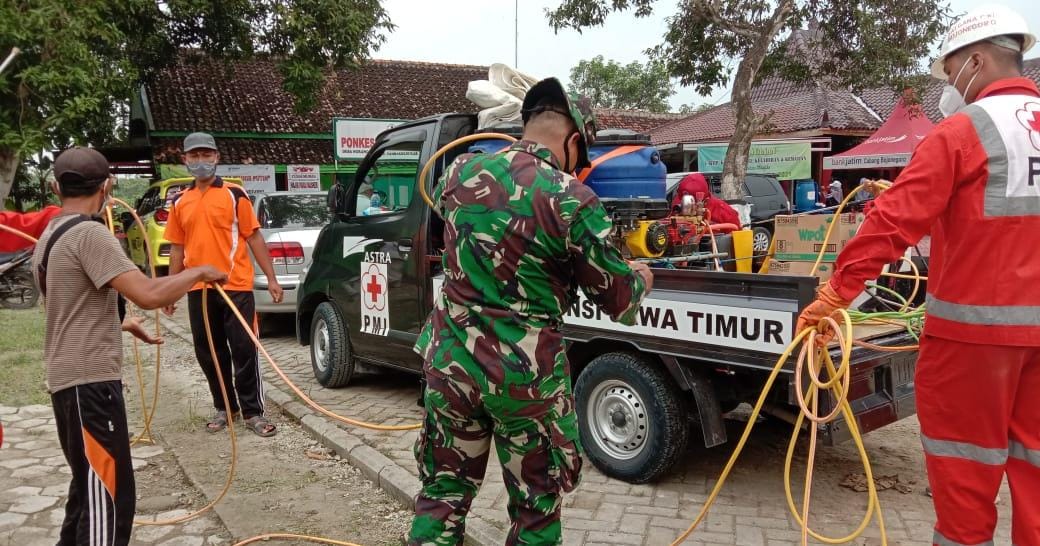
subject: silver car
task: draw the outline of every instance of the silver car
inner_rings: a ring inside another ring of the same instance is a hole
[[[262,194],[254,197],[254,207],[278,281],[284,292],[283,301],[275,305],[267,289],[267,278],[255,262],[254,294],[257,313],[295,313],[301,271],[311,260],[315,242],[322,227],[327,221],[326,194],[322,192],[281,191]]]

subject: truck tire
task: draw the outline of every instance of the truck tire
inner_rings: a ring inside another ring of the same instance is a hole
[[[320,384],[331,389],[346,386],[354,374],[355,365],[344,321],[333,304],[324,301],[316,309],[312,320],[310,349],[313,373]]]
[[[576,406],[582,443],[589,459],[596,467],[609,476],[631,483],[647,483],[668,471],[685,451],[688,439],[688,421],[679,391],[664,372],[646,360],[634,354],[618,352],[598,356],[584,368],[575,385]]]

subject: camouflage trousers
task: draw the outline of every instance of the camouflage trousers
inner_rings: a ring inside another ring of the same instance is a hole
[[[491,370],[477,364],[465,347],[453,341],[442,340],[425,365],[427,388],[424,394],[425,421],[415,448],[422,488],[417,499],[408,545],[455,545],[463,543],[466,516],[483,480],[493,439],[501,466],[508,495],[508,512],[511,522],[506,545],[554,545],[562,542],[560,515],[562,494],[575,489],[580,478],[581,460],[576,417],[565,357],[561,351],[547,367],[554,370],[551,377],[542,377],[535,369],[525,373],[497,362]]]

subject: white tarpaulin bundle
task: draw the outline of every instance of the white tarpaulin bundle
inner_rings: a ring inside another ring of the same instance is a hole
[[[495,63],[490,66],[487,80],[472,81],[468,85],[466,98],[483,109],[478,113],[478,128],[484,128],[488,126],[511,121],[520,121],[522,101],[527,92],[538,80],[501,63]]]

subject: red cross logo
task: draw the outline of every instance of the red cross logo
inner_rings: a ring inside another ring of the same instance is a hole
[[[363,275],[362,282],[362,287],[364,291],[369,296],[363,299],[366,308],[371,310],[382,311],[386,305],[386,278],[376,264],[370,264],[367,272]]]
[[[1029,132],[1030,143],[1040,152],[1040,103],[1034,102],[1026,102],[1022,108],[1016,112],[1016,116],[1021,125]]]
[[[379,296],[382,292],[382,287],[378,282],[376,276],[370,276],[370,282],[366,286],[366,290],[371,296],[371,300],[373,303],[376,302]]]

